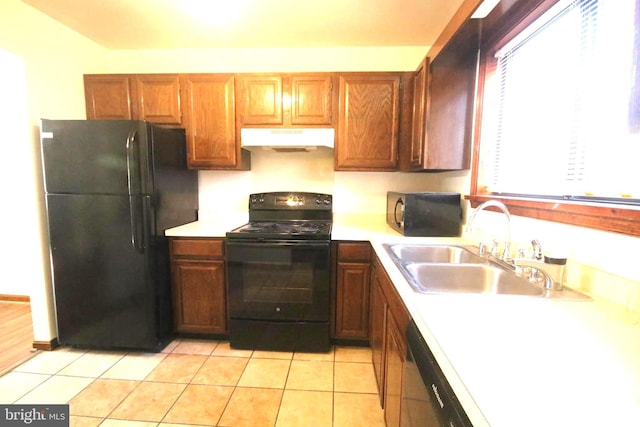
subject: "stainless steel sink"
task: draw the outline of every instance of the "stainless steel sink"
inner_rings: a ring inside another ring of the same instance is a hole
[[[484,258],[472,252],[471,249],[463,246],[443,245],[426,245],[404,244],[384,244],[385,249],[395,258],[404,263],[416,262],[431,263],[473,264],[481,264],[487,262]]]
[[[545,290],[543,286],[532,283],[524,277],[518,274],[505,263],[489,256],[479,256],[476,247],[461,245],[442,245],[390,243],[383,246],[414,290],[420,293],[462,293],[485,294],[520,295],[553,299],[581,301],[590,301],[590,297],[569,289],[558,291]]]
[[[488,264],[444,264],[422,263],[407,263],[402,266],[408,275],[409,283],[419,293],[462,293],[497,294],[544,296],[544,290],[530,283],[525,279],[499,267]]]

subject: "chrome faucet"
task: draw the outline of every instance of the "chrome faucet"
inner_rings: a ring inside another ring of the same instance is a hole
[[[507,260],[509,257],[509,252],[511,228],[511,217],[509,212],[507,208],[503,203],[496,200],[488,200],[477,207],[471,216],[468,222],[467,231],[469,232],[473,230],[473,223],[478,213],[488,207],[496,207],[500,209],[503,213],[506,221],[505,240],[503,245],[502,260]],[[480,247],[485,246],[481,242]]]
[[[544,280],[544,288],[548,290],[555,290],[559,291],[563,290],[564,277],[565,271],[566,258],[556,258],[543,255],[542,246],[538,240],[534,239],[532,242],[533,254],[532,258],[519,257],[512,260],[513,268],[518,272],[525,268],[530,268],[530,273],[529,280],[537,280],[538,274],[542,275]]]
[[[543,276],[545,289],[554,290],[557,288],[553,279],[544,269],[545,264],[542,260],[517,258],[512,260],[516,272],[522,271],[523,267],[526,268],[530,268],[531,270],[529,277],[532,281],[536,279],[538,273]]]

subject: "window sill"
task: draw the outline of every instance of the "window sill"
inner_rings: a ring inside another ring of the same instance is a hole
[[[633,236],[640,236],[640,209],[634,209],[627,206],[577,202],[539,199],[535,199],[482,195],[468,195],[464,198],[469,200],[473,208],[488,200],[498,200],[506,205],[511,214],[521,216],[607,231]]]

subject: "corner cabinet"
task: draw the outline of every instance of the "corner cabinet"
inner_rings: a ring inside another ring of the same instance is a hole
[[[236,79],[237,107],[236,111],[238,132],[241,127],[333,127],[334,107],[336,103],[334,87],[334,75],[330,73],[300,73],[298,74],[237,74]]]
[[[241,148],[236,136],[235,123],[235,103],[234,76],[230,74],[189,74],[180,76],[183,122],[186,130],[187,144],[187,161],[190,168],[197,169],[231,169],[248,170],[250,166],[250,154]]]
[[[372,350],[372,359],[381,402],[384,409],[386,427],[400,427],[401,418],[402,393],[407,346],[404,332],[410,320],[410,316],[402,300],[377,257],[373,256],[372,264],[370,310],[370,339]]]
[[[174,328],[176,332],[183,333],[208,334],[227,334],[226,287],[226,281],[223,239],[203,238],[176,238],[170,238],[170,252],[172,284]]]
[[[370,266],[371,248],[369,242],[337,242],[336,295],[334,339],[355,340],[366,342],[369,340],[369,310],[370,288]]]
[[[404,73],[340,73],[339,78],[339,106],[335,152],[335,171],[395,171],[398,167],[398,147],[401,127],[402,93],[404,89],[402,82]]]

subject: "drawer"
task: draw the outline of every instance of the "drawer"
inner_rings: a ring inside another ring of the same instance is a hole
[[[175,257],[194,256],[198,257],[219,258],[224,257],[224,239],[189,239],[177,238],[171,240],[171,254]]]
[[[338,243],[338,261],[369,261],[370,259],[371,249],[369,243]]]

